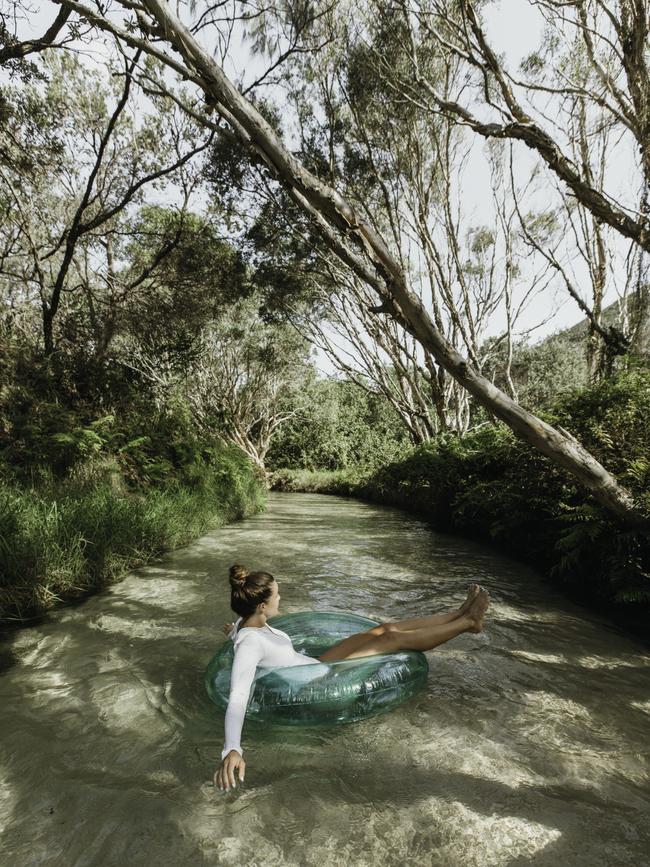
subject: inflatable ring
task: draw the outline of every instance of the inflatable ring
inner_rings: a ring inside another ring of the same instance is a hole
[[[412,697],[425,684],[428,673],[428,664],[425,654],[415,651],[405,651],[391,654],[375,655],[336,662],[273,668],[258,667],[251,690],[245,719],[281,726],[307,726],[330,725],[358,720],[388,711]],[[377,625],[376,621],[358,615],[329,612],[305,612],[274,617],[268,622],[290,635],[296,651],[316,657],[344,638]],[[223,710],[227,709],[230,687],[230,674],[234,653],[233,641],[227,640],[210,662],[205,673],[205,683],[209,697]]]

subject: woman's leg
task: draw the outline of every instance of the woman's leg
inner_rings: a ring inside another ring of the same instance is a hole
[[[372,638],[383,634],[391,629],[396,632],[407,632],[420,629],[424,629],[437,625],[441,625],[451,622],[468,613],[481,588],[478,584],[470,584],[468,588],[467,597],[462,606],[455,611],[445,614],[437,614],[388,623],[384,623],[348,637],[327,650],[328,654],[336,649],[340,652],[351,653],[363,646]]]
[[[466,599],[459,609],[449,613],[430,615],[424,617],[414,618],[393,622],[393,625],[397,631],[403,632],[425,628],[438,624],[446,624],[468,613],[481,588],[480,585],[474,583],[469,585]]]
[[[329,649],[318,658],[322,661],[331,662],[372,655],[393,653],[408,650],[416,650],[423,651],[432,649],[467,631],[477,633],[482,631],[483,621],[489,602],[489,595],[486,590],[481,589],[469,608],[468,612],[444,624],[437,623],[426,625],[420,628],[403,631],[394,628],[394,624],[388,623],[375,627],[371,630],[348,637]]]

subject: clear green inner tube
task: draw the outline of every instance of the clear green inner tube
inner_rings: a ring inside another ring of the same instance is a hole
[[[338,662],[273,668],[258,667],[252,687],[245,719],[280,726],[324,726],[355,721],[387,711],[406,701],[425,685],[428,673],[428,661],[423,653],[414,650],[385,655],[376,655]],[[376,621],[357,615],[332,612],[304,612],[271,618],[268,623],[291,636],[295,650],[315,658],[344,638],[378,625]],[[205,682],[208,695],[224,712],[227,707],[230,688],[230,675],[234,652],[233,642],[227,639],[206,668]]]

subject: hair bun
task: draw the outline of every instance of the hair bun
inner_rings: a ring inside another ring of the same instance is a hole
[[[241,565],[234,565],[230,567],[229,574],[231,582],[240,585],[244,585],[249,574],[248,570]]]

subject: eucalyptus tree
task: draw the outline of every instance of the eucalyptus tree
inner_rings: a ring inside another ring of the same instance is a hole
[[[650,183],[650,79],[649,52],[650,18],[645,0],[536,0],[533,4],[543,17],[547,29],[542,47],[528,59],[527,68],[544,74],[531,79],[514,74],[491,45],[481,13],[471,0],[411,0],[400,4],[410,37],[413,80],[423,100],[431,100],[427,105],[455,117],[484,138],[507,138],[523,142],[538,155],[593,215],[650,253],[650,228],[648,218]],[[621,204],[597,186],[588,172],[566,152],[561,99],[576,95],[602,109],[631,136],[636,149],[639,178],[637,201]],[[438,50],[455,54],[478,85],[471,92],[489,112],[489,117],[479,116],[474,108],[440,93],[418,61],[418,47],[421,42],[434,44]],[[591,75],[574,77],[566,61],[579,42]],[[536,94],[559,96],[554,108],[559,109],[549,118],[533,101]],[[552,72],[563,80],[545,83]]]
[[[212,136],[171,104],[155,108],[135,122],[131,77],[139,55],[123,56],[121,66],[108,64],[104,70],[87,68],[75,55],[52,53],[43,56],[44,76],[20,89],[10,86],[3,88],[6,122],[0,131],[0,189],[6,212],[0,228],[0,280],[20,287],[40,307],[44,353],[52,354],[57,342],[56,323],[61,316],[75,318],[83,306],[90,317],[99,354],[105,352],[112,331],[111,320],[114,309],[146,280],[150,267],[124,281],[121,257],[135,209],[143,204],[144,189],[174,179],[180,186],[179,212],[187,211],[193,182],[182,174],[188,171],[187,164],[207,147]],[[161,243],[154,263],[159,263],[177,242],[169,235]],[[102,324],[100,306],[108,311]]]
[[[379,54],[391,69],[407,61],[398,33],[386,25],[363,34],[373,40],[369,47],[339,13],[335,21],[320,21],[324,37],[336,27],[342,35],[330,38],[327,50],[314,57],[304,53],[287,65],[279,85],[295,108],[300,157],[339,188],[375,229],[391,239],[392,246],[419,297],[449,341],[464,351],[479,371],[482,367],[486,332],[499,318],[500,338],[512,346],[513,332],[523,308],[543,285],[550,266],[544,262],[539,270],[522,265],[524,248],[514,220],[514,202],[505,200],[503,177],[493,164],[487,199],[492,201],[490,228],[479,223],[463,192],[471,143],[457,126],[431,115],[422,116],[390,86],[386,87],[374,57]],[[469,395],[395,319],[377,316],[371,288],[316,240],[287,198],[260,180],[258,189],[268,200],[252,233],[258,252],[302,274],[302,295],[306,284],[313,289],[314,299],[320,298],[319,317],[298,318],[302,325],[340,371],[387,396],[417,442],[425,441],[441,429],[466,430],[469,423]],[[237,179],[218,171],[220,182],[237,183]],[[296,291],[283,301],[296,310]],[[441,74],[453,77],[451,66],[440,63]]]
[[[440,392],[432,388],[416,341],[391,317],[377,317],[373,310],[375,299],[370,289],[336,259],[284,196],[264,203],[248,233],[248,241],[252,246],[253,278],[264,298],[264,307],[275,317],[290,322],[295,329],[328,357],[334,368],[363,391],[375,395],[381,394],[391,404],[415,443],[427,442],[447,420],[442,410],[438,421],[432,395]]]
[[[280,136],[241,91],[232,83],[216,60],[164,0],[143,0],[113,7],[127,20],[125,24],[100,4],[81,3],[76,0],[59,0],[60,4],[125,44],[155,57],[201,90],[222,122],[254,159],[263,164],[274,179],[281,183],[295,202],[312,218],[322,236],[340,259],[375,290],[379,299],[378,312],[395,317],[446,370],[496,416],[562,468],[566,468],[606,506],[630,521],[647,523],[629,493],[566,431],[558,430],[531,414],[487,380],[446,338],[412,290],[398,255],[377,229],[338,190],[292,155]],[[562,159],[552,157],[579,190],[586,204],[645,249],[649,245],[643,221],[624,214],[591,190],[585,191]]]
[[[514,71],[491,43],[485,23],[485,8],[469,0],[398,0],[409,39],[411,70],[403,80],[404,89],[422,110],[450,117],[487,140],[508,140],[535,153],[564,191],[564,205],[572,213],[593,292],[591,303],[573,286],[567,285],[571,294],[584,300],[595,346],[593,367],[601,348],[611,355],[625,350],[628,341],[633,351],[650,353],[650,14],[645,0],[529,0],[543,27],[542,44]],[[606,231],[629,245],[625,254],[631,298],[631,319],[625,336],[603,328],[600,319],[601,295],[606,274]],[[463,70],[463,87],[450,94],[443,92],[420,61],[432,51],[455,57]],[[393,4],[375,3],[378,14],[393,15]],[[621,160],[634,181],[620,184]]]
[[[432,388],[416,342],[391,318],[377,316],[371,311],[375,301],[369,288],[338,261],[313,228],[302,212],[281,189],[272,187],[239,150],[226,140],[214,144],[206,169],[206,176],[216,197],[227,202],[231,221],[242,225],[241,243],[248,248],[254,268],[252,278],[263,299],[263,306],[272,316],[290,322],[296,331],[324,352],[338,371],[368,394],[384,396],[396,411],[415,443],[426,442],[441,426],[446,428],[446,414],[441,410],[439,422],[430,394],[440,392]],[[303,136],[303,157],[312,162],[322,158],[315,137],[308,145]],[[267,116],[277,125],[279,119],[266,109]]]
[[[617,359],[639,346],[638,291],[643,252],[633,241],[628,242],[577,199],[555,174],[539,163],[535,173],[546,185],[544,201],[532,205],[529,188],[518,193],[516,179],[521,148],[516,142],[490,139],[493,146],[498,140],[509,156],[509,172],[523,238],[530,250],[545,259],[561,279],[561,284],[587,319],[586,358],[592,382],[610,374]],[[551,118],[562,116],[566,149],[573,163],[580,166],[586,182],[603,194],[617,182],[621,183],[621,132],[605,108],[585,96],[595,76],[582,39],[574,39],[573,43],[564,47],[561,64],[546,48],[525,58],[521,65],[531,83],[546,95],[557,112],[549,112],[548,103],[544,112]],[[568,78],[580,86],[563,92]],[[612,317],[612,297],[617,301],[617,315]],[[602,317],[609,300],[607,321]]]
[[[265,459],[274,438],[279,429],[297,414],[300,394],[310,375],[309,357],[311,348],[289,325],[264,321],[259,315],[260,299],[254,295],[230,306],[219,319],[204,328],[201,341],[201,350],[186,371],[183,390],[199,429],[212,433],[219,431],[242,450],[260,470],[265,471]]]
[[[288,65],[295,73],[285,72],[287,101],[295,104],[302,150],[321,144],[316,165],[391,242],[401,254],[401,265],[408,268],[414,246],[427,266],[427,283],[440,293],[441,304],[432,303],[438,326],[445,331],[445,318],[454,328],[445,334],[481,370],[478,333],[485,310],[494,317],[496,296],[505,309],[503,339],[512,346],[512,313],[519,307],[513,296],[517,288],[527,302],[532,286],[549,286],[554,273],[589,321],[588,355],[592,379],[609,372],[616,357],[643,344],[642,306],[646,281],[642,248],[625,248],[616,232],[560,186],[559,178],[549,173],[557,188],[556,205],[549,203],[548,182],[533,165],[538,184],[511,182],[510,218],[504,213],[503,185],[485,227],[469,227],[475,239],[502,233],[492,244],[492,292],[470,292],[468,275],[461,266],[463,210],[471,210],[476,198],[465,194],[452,198],[453,186],[463,189],[462,165],[471,155],[471,133],[438,107],[421,103],[421,89],[413,80],[413,69],[438,94],[440,106],[456,99],[456,94],[471,85],[466,57],[430,37],[431,21],[421,22],[426,4],[419,4],[409,20],[404,6],[376,1],[365,7],[338,5],[335,18],[318,20],[323,33],[335,34],[317,57],[302,54]],[[591,57],[583,39],[565,33],[563,42],[548,37],[545,45],[522,64],[532,87],[554,101],[569,155],[592,187],[603,193],[617,172],[620,132],[607,108],[587,96],[596,84]],[[607,293],[618,293],[621,323],[602,325],[602,311]],[[504,149],[504,137],[490,137],[490,165],[497,150],[509,151],[512,168],[514,143]],[[411,286],[419,287],[414,265],[410,265]],[[522,243],[536,256],[523,255]],[[513,218],[515,211],[521,224],[520,233]],[[478,273],[470,263],[469,276]],[[368,7],[374,17],[368,24]],[[545,186],[541,196],[535,187]]]

